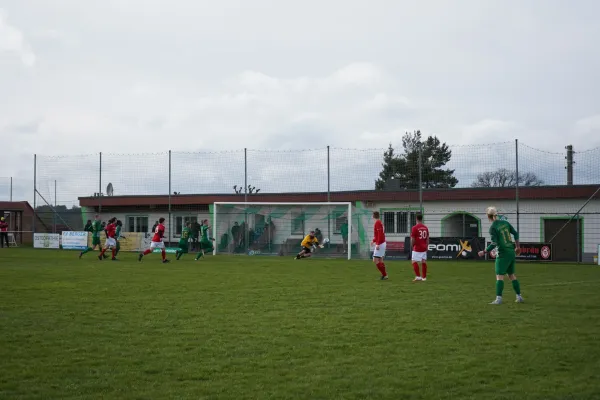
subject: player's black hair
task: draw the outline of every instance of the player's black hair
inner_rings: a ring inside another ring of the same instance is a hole
[[[158,219],[160,220],[157,222],[162,223],[165,221],[165,220],[166,219],[162,217]]]
[[[416,219],[417,221],[421,221],[422,223],[423,219],[423,215],[421,213],[417,213],[416,215]]]
[[[122,221],[121,220],[117,220],[116,222],[117,226],[122,226]]]
[[[379,211],[374,211],[373,214],[373,218],[378,219],[380,218],[380,214]]]

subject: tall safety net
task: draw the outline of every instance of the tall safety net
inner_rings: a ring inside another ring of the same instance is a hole
[[[315,231],[315,235],[322,244],[328,239],[324,248],[318,248],[313,252],[313,257],[349,258],[358,258],[369,255],[370,247],[366,228],[369,224],[368,215],[349,203],[215,203],[213,211],[213,234],[216,242],[215,249],[217,254],[267,255],[282,256],[294,256],[301,250],[301,242],[310,231]]]

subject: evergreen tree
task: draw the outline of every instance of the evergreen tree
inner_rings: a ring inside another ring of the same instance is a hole
[[[402,142],[404,153],[397,156],[391,144],[384,154],[383,168],[375,185],[376,190],[384,189],[388,180],[393,178],[396,182],[394,187],[402,189],[419,189],[419,152],[421,148],[421,178],[422,188],[454,188],[459,181],[454,177],[454,170],[442,168],[451,160],[451,151],[447,145],[434,136],[430,136],[423,142],[420,130],[413,133],[407,132],[403,137]]]

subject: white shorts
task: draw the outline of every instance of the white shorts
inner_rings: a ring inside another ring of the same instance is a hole
[[[164,242],[156,242],[152,241],[150,247],[152,249],[157,248],[164,249],[165,247]]]
[[[381,244],[380,244],[378,249],[377,249],[374,244],[374,250],[373,257],[378,257],[383,258],[385,255],[386,248],[386,244],[385,242]]]
[[[420,262],[427,261],[427,251],[423,252],[420,252],[412,251],[412,256],[411,260],[415,262]]]
[[[105,242],[105,247],[114,247],[116,246],[116,242],[115,238],[107,238]]]

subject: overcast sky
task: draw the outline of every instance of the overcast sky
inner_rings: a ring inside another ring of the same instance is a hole
[[[0,135],[2,139],[1,177],[14,176],[15,197],[28,198],[32,185],[32,154],[51,155],[180,151],[237,150],[242,148],[289,150],[297,148],[385,148],[390,141],[398,145],[405,130],[420,129],[454,146],[519,140],[535,149],[558,153],[551,158],[560,164],[565,145],[572,143],[577,151],[600,147],[600,54],[598,50],[600,2],[591,0],[427,0],[415,1],[393,0],[218,1],[188,0],[0,0]],[[57,179],[73,193],[86,195],[96,183],[78,176],[88,170],[75,159],[39,170],[41,186]],[[118,190],[155,192],[143,185],[157,168],[148,155],[115,170]],[[300,179],[286,152],[274,157],[287,165],[269,164],[274,176],[292,186],[310,186],[308,182],[321,181],[323,152],[309,156],[295,155],[295,160],[320,163],[318,179]],[[178,161],[187,168],[179,180],[200,178],[218,181],[219,168],[241,162],[214,155],[214,163],[186,163],[183,155]],[[336,189],[356,189],[351,175],[337,181]],[[376,150],[368,161],[377,174],[380,150]],[[268,169],[260,167],[253,178],[269,181]],[[0,178],[0,199],[6,199],[6,178]],[[224,179],[227,187],[239,180],[239,174]],[[363,168],[364,180],[370,184],[375,177]],[[459,162],[468,167],[470,158],[465,153]],[[478,158],[484,158],[486,148],[478,148]],[[186,192],[185,182],[175,189]],[[354,161],[354,155],[337,156]],[[95,176],[92,162],[88,175]],[[493,166],[505,166],[500,159]]]

